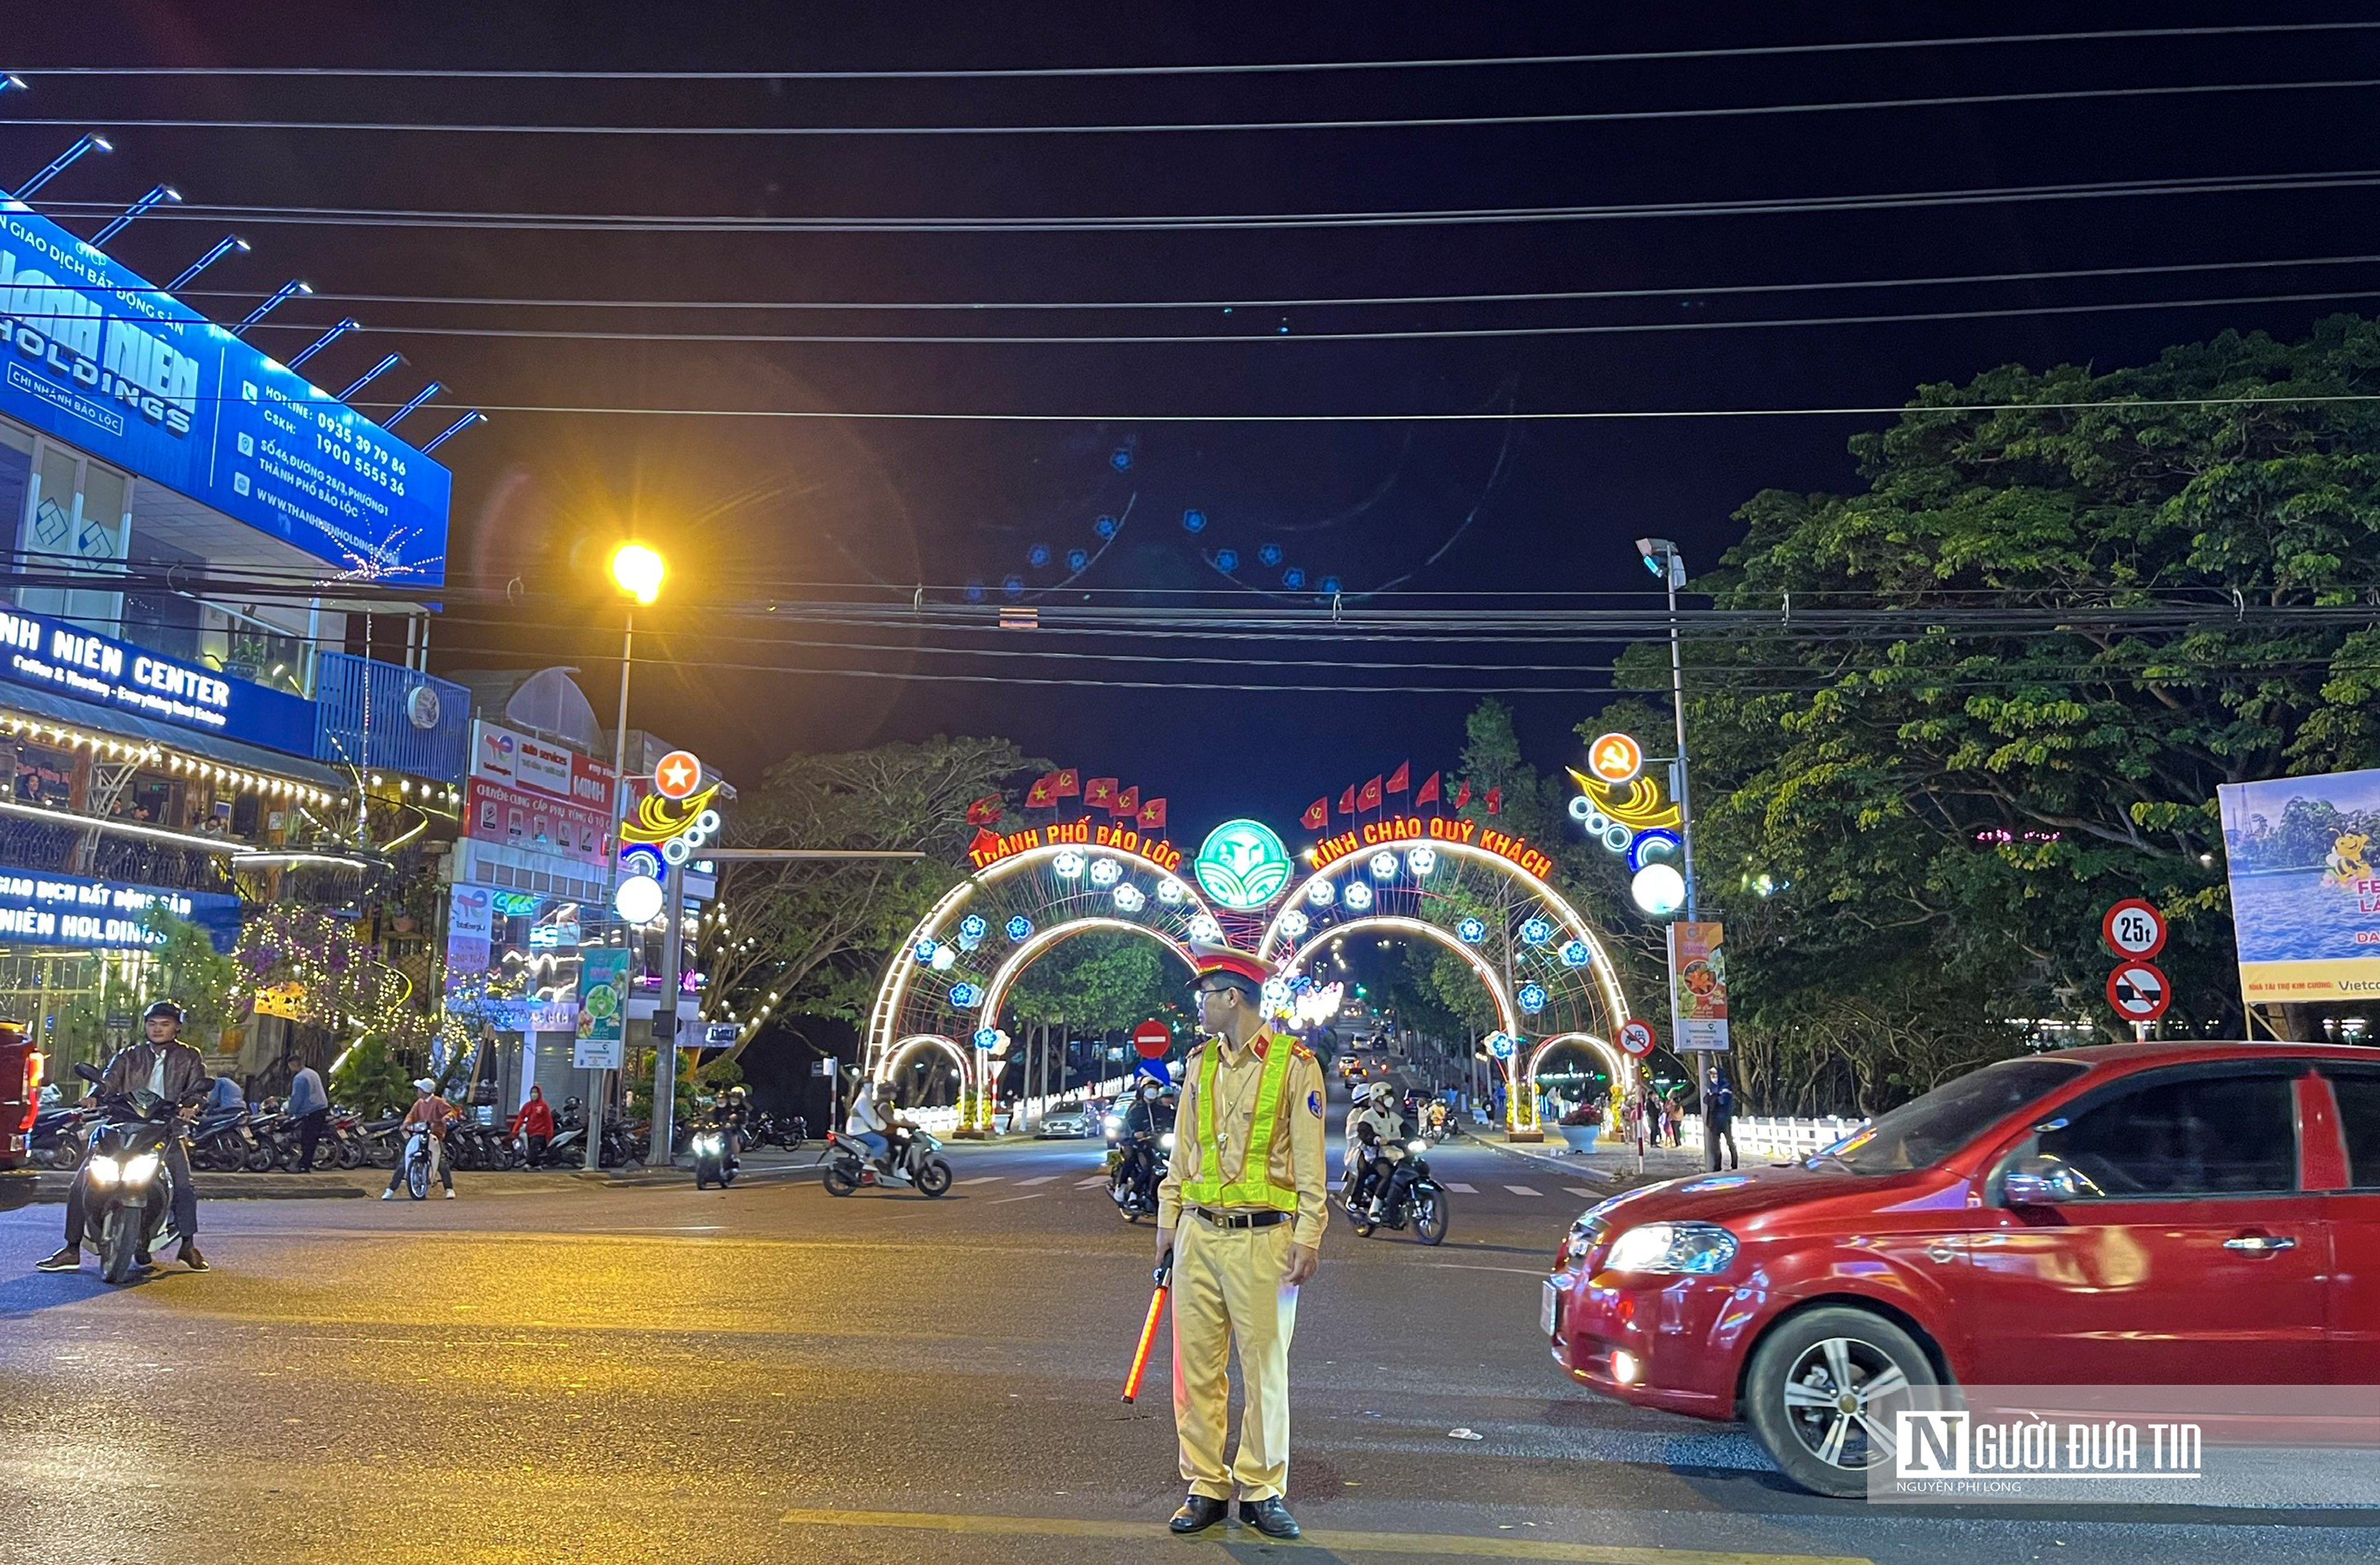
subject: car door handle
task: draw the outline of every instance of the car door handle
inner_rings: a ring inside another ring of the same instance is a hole
[[[2222,1246],[2228,1250],[2251,1254],[2272,1254],[2295,1248],[2297,1242],[2293,1237],[2252,1233],[2236,1236],[2224,1242]]]

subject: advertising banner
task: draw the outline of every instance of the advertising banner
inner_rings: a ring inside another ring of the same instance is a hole
[[[2242,989],[2250,1004],[2369,997],[2380,992],[2380,870],[2372,863],[2380,843],[2380,770],[2268,780],[2217,788]]]
[[[463,833],[475,840],[563,856],[578,863],[601,867],[608,864],[612,849],[612,823],[603,812],[473,776],[468,782]]]
[[[574,1066],[582,1069],[619,1069],[622,1062],[626,1006],[628,952],[624,948],[595,948],[585,951],[581,958],[577,1042],[574,1054]]]
[[[13,200],[0,201],[0,411],[370,581],[438,585],[443,580],[451,480],[439,464],[86,243]],[[68,554],[73,543],[33,539],[35,549]]]
[[[314,704],[298,696],[240,680],[87,630],[72,623],[14,608],[0,608],[0,678],[45,689],[108,708],[298,755],[314,754],[316,723]]]
[[[492,958],[493,892],[487,887],[458,884],[451,889],[446,949],[445,987],[449,1006],[455,1007],[463,997],[476,993]]]
[[[240,899],[226,893],[180,892],[58,874],[0,868],[0,940],[39,946],[135,950],[159,946],[164,938],[148,929],[143,918],[153,907],[200,925],[217,952],[230,952],[237,943],[240,920]]]
[[[613,808],[613,773],[611,767],[541,739],[482,721],[475,721],[470,774],[507,787],[573,802],[606,816]]]
[[[1680,1052],[1729,1050],[1730,1041],[1727,984],[1723,951],[1723,926],[1717,922],[1681,922],[1669,925],[1669,955],[1670,964],[1675,1048]]]

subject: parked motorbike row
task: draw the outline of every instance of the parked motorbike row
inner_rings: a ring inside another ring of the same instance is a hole
[[[297,1171],[302,1148],[298,1121],[285,1113],[253,1115],[245,1107],[204,1111],[188,1129],[192,1169],[212,1172]],[[586,1132],[578,1099],[571,1098],[556,1117],[556,1134],[533,1163],[526,1139],[467,1120],[449,1128],[444,1157],[458,1170],[485,1171],[528,1168],[577,1168],[584,1165]],[[316,1165],[346,1170],[394,1167],[403,1153],[400,1115],[371,1119],[334,1107],[316,1149]],[[96,1097],[75,1105],[46,1110],[38,1114],[29,1139],[29,1160],[36,1167],[70,1170],[82,1166],[90,1138],[100,1123],[103,1102]],[[644,1162],[650,1143],[644,1126],[608,1122],[604,1130],[600,1161],[605,1168]],[[797,1137],[773,1144],[799,1146]]]

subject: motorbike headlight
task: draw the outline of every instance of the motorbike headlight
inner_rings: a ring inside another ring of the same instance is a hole
[[[1175,1134],[1168,1132],[1161,1134],[1159,1138],[1159,1145],[1160,1148],[1169,1150],[1172,1148],[1175,1143]]]
[[[1105,1131],[1111,1135],[1118,1134],[1122,1130],[1123,1122],[1121,1116],[1110,1115],[1104,1117],[1103,1123]]]
[[[1738,1242],[1733,1234],[1718,1225],[1693,1222],[1654,1222],[1625,1230],[1613,1244],[1605,1262],[1606,1269],[1616,1272],[1662,1275],[1678,1274],[1712,1275],[1724,1271],[1737,1255]]]
[[[1426,1143],[1416,1140],[1408,1143],[1405,1148],[1407,1152],[1418,1156],[1427,1150]]]
[[[95,1185],[112,1185],[117,1182],[121,1171],[115,1159],[104,1156],[92,1156],[86,1164],[86,1174]]]
[[[119,1176],[121,1183],[129,1185],[144,1184],[152,1177],[158,1166],[159,1157],[154,1153],[141,1153],[123,1160]]]

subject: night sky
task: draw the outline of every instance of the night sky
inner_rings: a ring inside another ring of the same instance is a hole
[[[1399,593],[1643,592],[1633,537],[1665,533],[1706,565],[1737,536],[1730,514],[1758,489],[1849,486],[1845,439],[1872,417],[1558,423],[1160,425],[1134,415],[1873,406],[2008,361],[2116,366],[2228,327],[2289,334],[2358,299],[1761,329],[1319,343],[1331,331],[1725,321],[2380,290],[2380,264],[1760,295],[1712,292],[1748,285],[2380,253],[2370,191],[2343,188],[1645,219],[1234,231],[699,235],[143,218],[113,249],[160,279],[236,225],[255,249],[212,271],[193,302],[229,321],[291,275],[329,295],[786,302],[1208,301],[1174,310],[661,312],[300,300],[255,339],[286,354],[344,313],[369,323],[308,368],[334,390],[391,347],[411,362],[382,383],[401,398],[432,376],[453,389],[404,430],[419,442],[475,404],[1087,413],[1109,421],[1035,424],[751,421],[503,412],[454,442],[455,607],[437,630],[440,668],[573,662],[609,715],[617,618],[592,575],[624,530],[661,542],[683,574],[648,624],[678,654],[819,668],[1026,673],[1015,661],[702,642],[719,606],[874,589],[957,601],[970,580],[1050,608],[1138,590],[1224,603],[1310,603],[1328,576],[1354,602]],[[110,128],[119,150],[62,176],[41,204],[79,232],[163,178],[196,204],[745,217],[1115,217],[1724,201],[2380,168],[2370,127],[2380,92],[2360,87],[1571,125],[1118,135],[749,138],[555,137],[129,127],[139,117],[756,125],[1050,124],[1584,113],[2173,85],[2380,79],[2380,31],[1450,69],[1075,79],[644,83],[46,78],[0,102],[0,180],[15,184],[84,128]],[[892,69],[1370,59],[1712,49],[1835,41],[2371,18],[2354,6],[656,6],[589,0],[564,6],[269,5],[16,6],[0,64]],[[638,672],[636,717],[747,781],[783,754],[950,732],[988,733],[1172,798],[1177,836],[1242,811],[1288,824],[1312,797],[1413,758],[1416,776],[1454,760],[1471,697],[1162,691],[868,679],[694,666]],[[683,345],[431,334],[427,329],[1233,334],[1209,345]],[[1546,765],[1572,758],[1570,728],[1601,699],[1585,680],[1576,695],[1516,698],[1525,745]],[[1269,308],[1260,300],[1614,288],[1658,290],[1642,299]],[[1131,671],[1158,680],[1254,677],[1211,666]],[[470,605],[516,577],[515,613]],[[1417,684],[1508,683],[1443,672]]]

